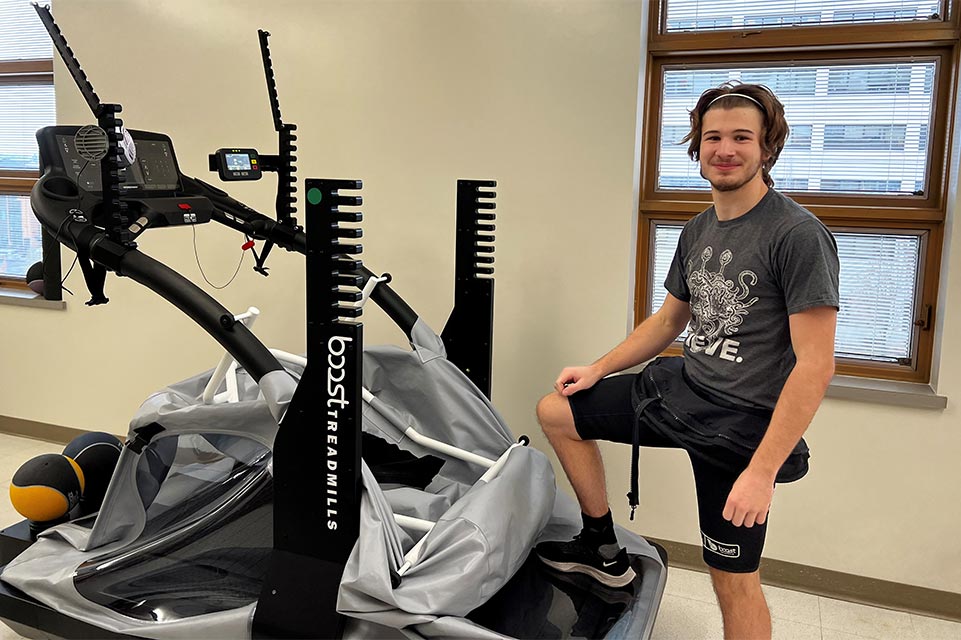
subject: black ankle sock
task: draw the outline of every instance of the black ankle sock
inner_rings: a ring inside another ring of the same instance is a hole
[[[588,540],[599,545],[610,544],[616,543],[617,541],[614,529],[614,525],[611,512],[608,509],[607,513],[599,517],[592,517],[582,512],[582,518],[583,526],[582,533]]]

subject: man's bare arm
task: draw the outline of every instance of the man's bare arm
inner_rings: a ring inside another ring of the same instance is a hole
[[[805,432],[819,407],[834,372],[834,346],[837,312],[834,307],[817,307],[789,316],[791,339],[797,361],[782,390],[766,433],[746,469],[737,480],[730,494],[723,515],[736,526],[750,526],[764,523],[770,504],[776,474]]]
[[[691,317],[689,303],[682,301],[668,293],[662,306],[657,312],[643,321],[627,338],[608,353],[589,366],[564,368],[555,382],[555,389],[565,396],[590,387],[605,376],[631,367],[651,359],[670,345],[684,329]]]

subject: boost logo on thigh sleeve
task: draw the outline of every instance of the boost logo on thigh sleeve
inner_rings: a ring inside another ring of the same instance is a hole
[[[703,542],[703,546],[707,549],[724,557],[732,558],[736,558],[740,557],[740,545],[725,544],[714,540],[702,532],[701,533]]]

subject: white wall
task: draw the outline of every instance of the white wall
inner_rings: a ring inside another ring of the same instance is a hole
[[[535,1],[256,2],[244,0],[64,0],[55,7],[56,17],[103,100],[122,102],[128,127],[167,132],[174,139],[183,171],[207,178],[206,154],[222,146],[241,145],[272,152],[274,143],[255,29],[269,30],[284,119],[300,125],[300,176],[364,179],[365,261],[374,271],[390,270],[397,290],[439,331],[451,307],[453,280],[454,181],[458,178],[498,179],[494,400],[517,433],[537,433],[533,407],[563,365],[590,362],[623,338],[630,304],[638,72],[643,56],[642,16],[646,1]],[[772,558],[961,593],[961,552],[958,545],[961,436],[952,396],[961,383],[961,364],[945,356],[939,370],[939,390],[953,401],[943,413],[827,400],[808,434],[813,453],[810,477],[777,490],[766,554]],[[108,279],[109,306],[86,308],[78,269],[68,283],[78,294],[63,312],[0,306],[0,322],[6,338],[0,385],[0,414],[81,428],[124,431],[126,420],[149,391],[213,365],[219,350],[209,338],[162,300],[122,279]],[[268,343],[295,351],[304,349],[302,258],[277,252],[268,280],[251,273],[249,260],[232,286],[215,295],[233,310],[256,304],[265,312],[255,331]],[[643,534],[698,544],[692,480],[682,453],[644,450],[641,509],[633,526]],[[210,225],[196,229],[204,269],[215,283],[234,272],[241,238]],[[943,354],[957,353],[961,304],[957,297],[961,232],[953,231],[942,300]],[[140,247],[199,281],[189,228],[147,233]],[[606,446],[610,492],[617,519],[627,522],[628,448]],[[84,124],[92,119],[61,66],[56,67],[59,122]],[[268,213],[273,202],[273,182],[231,186],[231,193]],[[374,310],[364,316],[368,340],[399,342],[401,334]]]

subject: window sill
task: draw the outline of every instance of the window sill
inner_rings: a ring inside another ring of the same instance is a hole
[[[933,387],[929,384],[883,380],[836,375],[832,380],[825,394],[827,398],[855,401],[876,404],[899,406],[913,408],[941,410],[947,407],[947,397],[937,394]],[[643,370],[646,362],[626,370],[621,373],[635,374]]]
[[[61,300],[57,301],[47,300],[31,291],[25,290],[0,287],[0,305],[9,305],[58,310],[63,310],[67,307],[65,301]]]
[[[930,384],[913,383],[842,376],[835,376],[828,388],[825,397],[829,398],[924,409],[944,409],[947,405],[947,397],[937,394]]]

